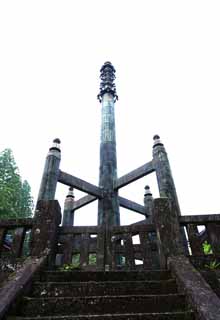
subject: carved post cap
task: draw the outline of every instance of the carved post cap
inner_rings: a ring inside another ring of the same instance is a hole
[[[160,136],[158,135],[154,135],[153,139],[154,141],[153,147],[155,147],[159,145],[163,146],[163,144],[160,139]]]
[[[59,138],[55,138],[53,141],[53,144],[51,148],[49,149],[50,151],[53,150],[61,151],[60,148],[60,146],[61,142]]]
[[[116,71],[114,67],[111,63],[111,62],[108,61],[104,63],[100,70],[101,75],[100,76],[101,81],[100,86],[100,91],[97,97],[100,102],[102,101],[102,98],[105,93],[109,93],[110,94],[114,97],[114,101],[118,100],[118,97],[116,91],[116,87],[114,81],[116,77],[115,78],[115,73]]]
[[[67,198],[73,198],[74,199],[75,198],[74,194],[74,190],[72,186],[71,188],[70,186],[69,191],[66,197]]]
[[[145,192],[144,196],[146,197],[147,196],[152,197],[152,194],[149,186],[147,184],[145,187]]]

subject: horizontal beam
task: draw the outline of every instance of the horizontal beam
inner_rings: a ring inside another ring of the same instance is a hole
[[[119,205],[124,208],[137,212],[137,213],[145,215],[146,214],[146,210],[145,207],[135,202],[129,200],[125,198],[119,196],[118,198],[119,200]]]
[[[180,224],[182,225],[191,224],[195,224],[202,225],[208,223],[213,223],[215,222],[220,224],[220,214],[211,214],[209,215],[194,215],[180,216]]]
[[[97,234],[101,232],[104,232],[104,230],[103,226],[66,226],[64,227],[59,227],[59,234],[60,236],[66,234],[87,234],[85,233],[93,234]]]
[[[135,181],[155,171],[152,160],[149,162],[138,168],[119,178],[118,179],[115,185],[115,189],[118,189],[127,185],[130,183]]]
[[[33,224],[33,219],[31,218],[25,218],[21,219],[0,219],[0,228],[18,228],[23,227],[28,228],[32,228]]]
[[[73,210],[75,210],[79,209],[88,204],[96,200],[98,198],[95,196],[91,195],[87,195],[74,202],[73,206]]]
[[[132,225],[120,226],[114,226],[110,227],[110,232],[111,230],[112,234],[126,234],[133,233],[134,236],[135,232],[137,234],[141,232],[155,232],[155,226],[151,224],[138,224],[140,225],[130,224]]]
[[[74,188],[92,195],[98,197],[98,198],[102,198],[103,197],[103,193],[102,189],[94,185],[76,177],[61,171],[62,170],[59,170],[59,174],[58,181],[63,184],[67,185]]]
[[[147,224],[147,220],[145,220],[147,219],[143,220],[130,224],[130,226],[136,225],[134,226],[139,225],[146,225]]]

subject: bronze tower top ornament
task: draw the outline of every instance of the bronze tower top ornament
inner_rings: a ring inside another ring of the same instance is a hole
[[[116,92],[116,87],[114,81],[116,77],[115,78],[115,73],[116,71],[114,67],[111,63],[112,62],[105,62],[103,66],[102,66],[100,70],[101,74],[100,77],[101,81],[100,86],[100,91],[97,97],[98,97],[98,99],[101,103],[103,95],[106,93],[112,94],[114,98],[114,101],[118,100],[118,96]]]

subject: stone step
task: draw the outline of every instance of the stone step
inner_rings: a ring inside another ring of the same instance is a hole
[[[169,294],[167,295],[135,295],[107,296],[81,297],[69,297],[47,298],[33,298],[27,297],[23,299],[21,306],[20,315],[31,316],[45,316],[78,314],[82,315],[87,314],[91,315],[94,314],[115,313],[113,314],[122,313],[134,313],[137,311],[143,313],[164,312],[187,311],[187,306],[185,296],[180,294]]]
[[[135,313],[113,314],[91,315],[62,316],[30,317],[11,317],[6,320],[109,320],[113,319],[118,320],[195,320],[194,315],[192,311],[187,311],[185,312],[176,312],[154,313]]]
[[[146,280],[154,281],[167,280],[172,278],[170,272],[167,270],[150,270],[148,271],[119,271],[101,272],[103,271],[98,272],[78,271],[48,271],[42,272],[37,276],[35,278],[36,281],[65,282],[72,281],[78,281],[82,282],[91,281],[139,281]]]
[[[170,280],[156,281],[116,281],[96,282],[92,281],[88,282],[35,282],[33,287],[32,296],[35,297],[55,297],[88,296],[116,295],[143,294],[166,294],[177,293],[177,288],[175,280],[171,279]]]

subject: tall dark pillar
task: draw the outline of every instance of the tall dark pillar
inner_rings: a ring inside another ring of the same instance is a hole
[[[101,73],[100,79],[101,77],[100,91],[98,98],[102,105],[101,130],[100,157],[99,186],[103,188],[104,192],[104,196],[103,199],[99,200],[98,213],[98,225],[120,225],[119,204],[117,191],[114,191],[114,184],[117,179],[117,167],[116,146],[115,123],[114,106],[115,102],[118,98],[114,82],[115,78],[115,70],[113,66],[110,62],[106,62],[102,67],[100,71]]]

